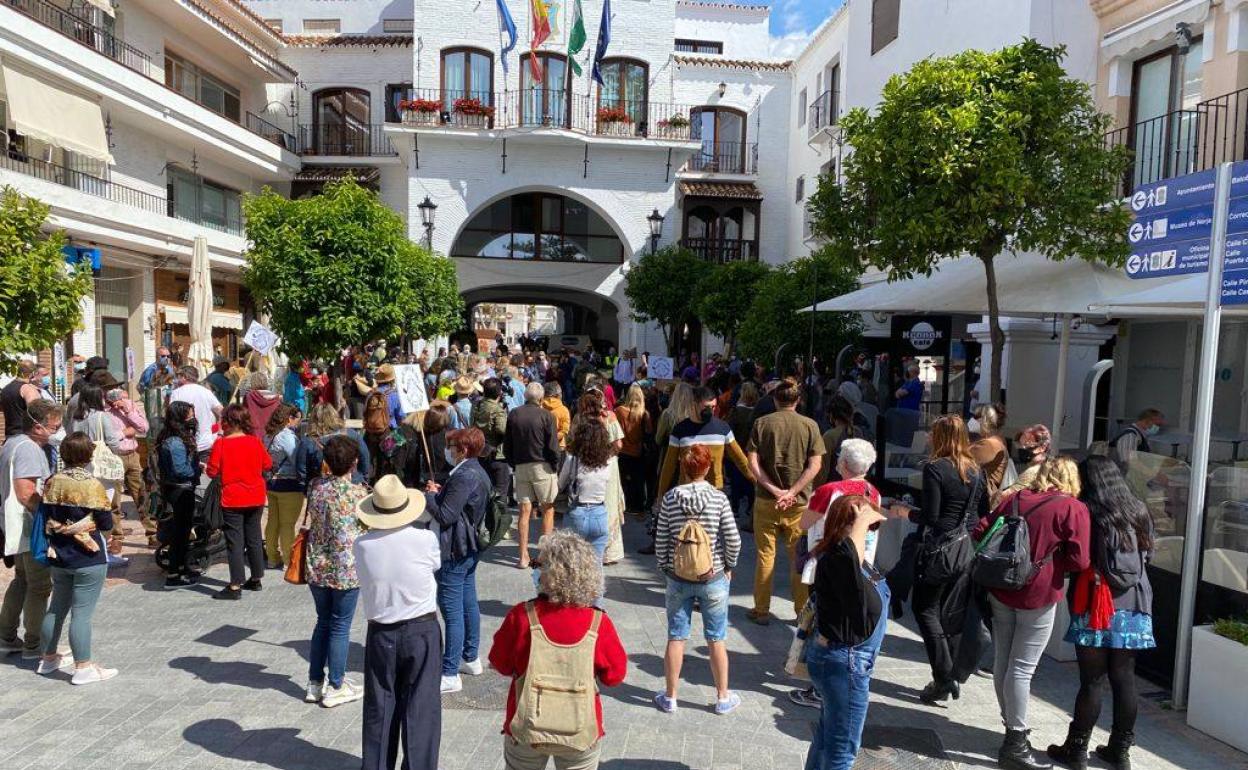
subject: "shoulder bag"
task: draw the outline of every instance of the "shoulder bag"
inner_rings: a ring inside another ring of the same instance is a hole
[[[970,517],[974,514],[980,491],[982,473],[976,473],[958,527],[948,532],[927,535],[918,554],[917,577],[923,582],[929,584],[944,584],[956,579],[968,570],[974,557],[974,545],[971,541],[967,527]]]
[[[297,532],[287,559],[284,575],[284,581],[296,585],[307,585],[307,544],[309,532],[310,505],[305,507],[301,525],[297,527]]]
[[[92,475],[103,482],[118,482],[122,480],[125,473],[124,464],[120,457],[109,448],[104,438],[106,434],[102,414],[97,413],[97,425],[99,433],[99,438],[95,440],[91,461]]]

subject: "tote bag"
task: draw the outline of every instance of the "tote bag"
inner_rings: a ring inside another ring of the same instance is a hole
[[[104,439],[105,435],[103,421],[103,416],[97,413],[97,427],[100,438],[95,441],[91,461],[92,475],[103,482],[119,482],[124,476],[125,471],[123,461],[107,445]]]
[[[4,501],[3,507],[4,519],[4,556],[9,557],[28,550],[30,539],[23,537],[27,512],[25,507],[18,499],[13,483],[13,467],[10,463],[9,476],[9,495]]]

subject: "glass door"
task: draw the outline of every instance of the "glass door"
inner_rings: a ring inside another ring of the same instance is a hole
[[[316,93],[315,99],[315,151],[321,155],[367,155],[369,148],[369,93],[358,89],[334,89]]]
[[[1187,53],[1179,53],[1177,48],[1172,48],[1136,62],[1134,72],[1132,106],[1133,134],[1131,138],[1135,155],[1134,184],[1138,185],[1188,173],[1195,168],[1196,139],[1199,126],[1202,83],[1202,41],[1192,41]]]

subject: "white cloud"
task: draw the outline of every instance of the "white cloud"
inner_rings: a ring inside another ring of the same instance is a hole
[[[772,58],[785,59],[793,59],[797,57],[810,41],[811,32],[796,31],[777,37],[773,35],[770,39],[770,49],[769,53]]]

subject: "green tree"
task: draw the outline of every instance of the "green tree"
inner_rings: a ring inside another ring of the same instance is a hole
[[[857,315],[850,313],[799,313],[801,309],[810,306],[822,298],[843,294],[854,289],[857,283],[857,271],[847,267],[847,259],[834,255],[832,246],[827,246],[809,256],[788,262],[773,269],[760,282],[739,329],[738,339],[742,353],[763,363],[770,363],[783,346],[791,356],[806,355],[810,352],[824,361],[832,360],[845,345],[857,341],[862,326]]]
[[[403,334],[430,337],[454,330],[462,324],[462,309],[453,263],[409,241],[402,219],[378,200],[375,194],[348,180],[327,185],[322,195],[291,201],[269,190],[244,202],[250,244],[242,276],[260,311],[269,314],[273,330],[281,336],[283,351],[293,358],[331,358],[348,346],[382,338],[393,340]]]
[[[16,370],[17,356],[46,349],[78,328],[81,320],[81,299],[92,291],[92,275],[90,269],[67,265],[62,249],[67,242],[63,232],[44,233],[42,229],[51,208],[36,199],[24,196],[6,185],[0,192],[0,335],[0,373]]]
[[[880,268],[893,280],[931,274],[940,260],[970,254],[984,265],[992,344],[991,393],[999,398],[1004,337],[1001,329],[995,265],[1003,255],[1035,251],[1054,261],[1075,257],[1112,266],[1121,266],[1129,252],[1124,234],[1131,220],[1124,206],[1115,201],[1115,189],[1130,160],[1125,148],[1107,149],[1101,140],[1111,120],[1097,110],[1087,84],[1067,76],[1061,65],[1066,51],[1029,40],[994,52],[970,50],[949,57],[925,60],[887,82],[875,114],[853,109],[840,121],[845,140],[854,150],[843,163],[843,183],[826,176],[809,204],[816,234],[852,248],[852,263]]]
[[[711,265],[691,251],[677,245],[670,245],[644,255],[627,273],[625,293],[632,307],[632,319],[642,322],[654,322],[661,327],[669,355],[676,355],[684,325],[698,318],[692,300],[693,291],[710,271]]]
[[[726,344],[726,355],[730,356],[735,349],[738,333],[760,284],[767,276],[770,270],[765,263],[753,261],[732,261],[713,266],[698,284],[694,304],[695,312],[707,330],[723,339]]]

